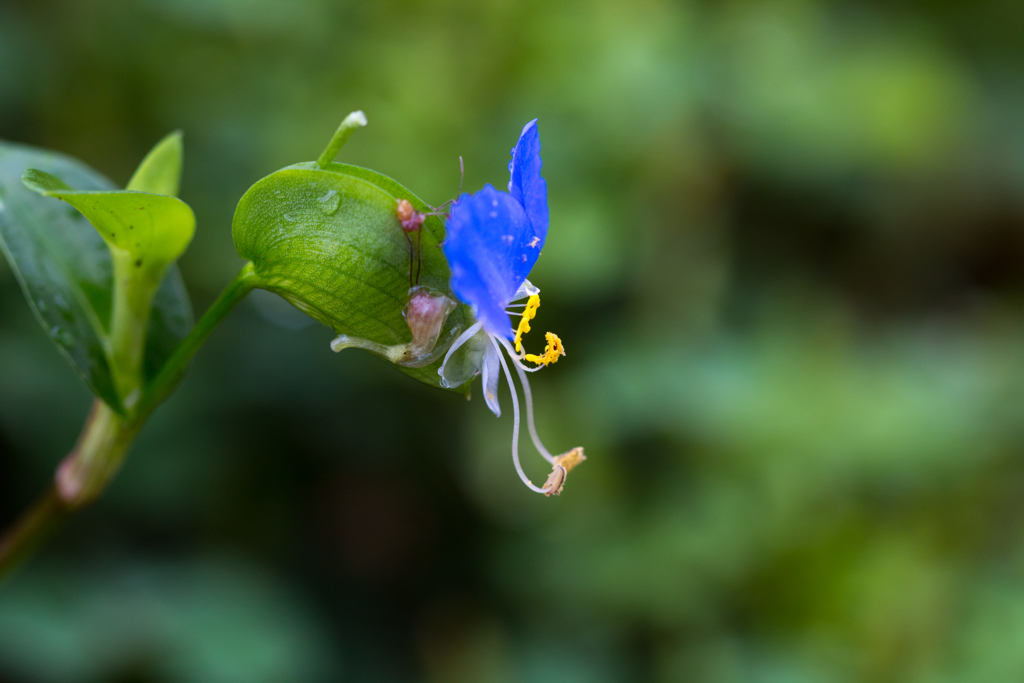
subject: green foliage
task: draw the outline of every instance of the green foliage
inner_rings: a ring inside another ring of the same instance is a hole
[[[268,574],[238,561],[203,557],[177,562],[144,562],[110,571],[106,568],[84,568],[72,579],[44,568],[21,576],[0,588],[0,657],[6,664],[5,673],[16,673],[34,681],[73,682],[112,680],[121,668],[140,664],[156,672],[157,680],[167,683],[248,683],[327,680],[338,660],[322,631],[320,620],[309,613],[301,597]]]
[[[75,190],[54,176],[35,169],[30,169],[23,175],[23,181],[27,187],[42,195],[61,199],[77,209],[89,220],[114,252],[115,264],[121,259],[142,272],[149,281],[158,282],[169,265],[179,258],[189,244],[195,229],[195,218],[187,204],[174,197],[128,190],[103,191]]]
[[[177,269],[168,265],[187,244],[180,233],[192,231],[191,212],[179,199],[119,191],[108,179],[77,161],[61,155],[9,143],[0,143],[0,244],[39,322],[97,396],[119,411],[122,403],[114,378],[112,319],[115,306],[115,273],[119,260],[136,268],[153,289],[153,311],[143,329],[146,339],[143,369],[147,377],[155,374],[193,324],[187,294]],[[167,180],[176,163],[180,169],[180,138],[168,138],[147,158],[133,182],[171,190],[175,184]],[[80,212],[37,193],[60,197],[89,214],[106,234],[93,230]],[[22,184],[21,176],[27,168],[37,169],[27,175],[35,193]],[[169,209],[175,220],[170,230],[163,209]],[[124,254],[113,260],[109,243]],[[166,237],[177,226],[178,236]],[[143,266],[132,265],[141,259]]]
[[[140,435],[136,453],[74,538],[18,575],[0,598],[0,679],[45,681],[59,643],[82,654],[50,679],[173,681],[144,667],[183,652],[176,638],[105,639],[123,623],[131,633],[152,633],[136,616],[151,606],[203,605],[176,613],[177,625],[252,679],[305,680],[255,656],[310,633],[277,614],[226,626],[221,586],[193,600],[180,587],[188,578],[152,583],[151,597],[129,601],[138,563],[210,552],[255,564],[293,592],[343,663],[326,680],[440,681],[978,683],[1024,679],[1024,370],[1024,72],[1024,2],[780,2],[419,2],[341,3],[330,0],[132,0],[54,5],[15,0],[0,8],[0,83],[0,136],[71,151],[119,179],[129,177],[151,141],[179,126],[193,139],[183,189],[203,226],[181,263],[195,301],[212,301],[241,264],[226,233],[239,197],[257,179],[298,159],[315,159],[340,115],[359,103],[371,114],[371,127],[347,141],[343,160],[396,177],[433,205],[453,197],[463,154],[467,189],[506,182],[504,139],[540,116],[552,230],[532,281],[544,290],[536,334],[558,331],[569,356],[534,377],[538,427],[551,447],[585,442],[590,459],[560,500],[534,499],[509,472],[510,419],[419,384],[358,353],[325,353],[329,332],[266,291],[255,293],[210,337],[177,395]],[[10,272],[0,264],[0,506],[10,520],[77,435],[85,397],[39,338]],[[238,570],[224,583],[245,589],[238,601],[256,609],[277,591]],[[251,635],[245,653],[221,645],[223,634],[258,622],[276,629]],[[546,470],[526,445],[523,464],[532,477]],[[54,579],[33,590],[28,582],[50,566]]]
[[[179,192],[183,163],[183,137],[181,131],[175,131],[163,139],[147,154],[126,186],[127,191],[145,192],[173,197],[177,197]]]
[[[418,211],[431,211],[425,203],[395,181],[367,169],[329,162],[323,169],[317,163],[309,162],[289,166],[255,183],[240,201],[231,227],[238,254],[251,260],[264,288],[274,292],[337,333],[361,337],[387,346],[410,341],[411,334],[402,314],[410,289],[410,245],[395,213],[398,199],[408,199]],[[436,248],[444,238],[444,226],[436,216],[427,217],[418,244],[423,264],[418,283],[455,299],[449,288],[450,273],[441,249]],[[438,343],[448,343],[468,325],[470,314],[465,306],[460,306],[447,318]],[[440,387],[437,361],[423,368],[398,367],[404,372],[432,386]]]
[[[159,143],[143,161],[130,183],[133,189],[105,191],[74,189],[58,178],[38,169],[29,169],[21,176],[25,186],[41,195],[60,199],[75,207],[89,220],[110,249],[114,284],[107,353],[113,380],[121,405],[130,409],[141,396],[146,333],[153,299],[169,266],[183,254],[194,234],[195,219],[191,209],[177,198],[145,191],[173,191],[177,189],[181,172],[182,147],[180,134],[172,134]]]

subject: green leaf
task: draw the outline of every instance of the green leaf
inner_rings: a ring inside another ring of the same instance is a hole
[[[121,406],[110,368],[110,323],[113,306],[113,269],[110,249],[80,212],[71,207],[28,190],[20,180],[26,168],[35,168],[82,190],[108,193],[117,189],[107,178],[74,159],[47,151],[0,141],[0,247],[6,256],[37,319],[97,396],[119,411]],[[170,267],[155,296],[146,336],[145,365],[146,377],[154,376],[166,361],[174,347],[192,328],[192,311],[177,267]]]
[[[183,162],[183,140],[181,131],[174,131],[158,143],[143,160],[125,188],[130,191],[146,192],[176,197],[179,191]]]
[[[194,234],[195,218],[190,207],[175,197],[128,190],[102,191],[73,189],[58,178],[37,169],[29,169],[22,176],[24,185],[42,195],[63,200],[78,209],[90,222],[106,242],[111,252],[115,285],[110,328],[109,358],[115,387],[125,407],[131,409],[141,396],[146,335],[153,298],[169,266],[183,254]],[[178,182],[171,174],[180,172],[180,137],[171,136],[156,147],[142,163],[133,180],[136,186],[169,189]]]
[[[263,287],[279,294],[307,314],[338,332],[386,345],[407,343],[412,336],[401,312],[409,297],[410,247],[396,215],[397,200],[408,199],[418,211],[429,212],[430,207],[394,180],[367,169],[328,162],[323,168],[310,161],[282,169],[254,184],[238,203],[232,229],[236,248],[241,256],[252,261]],[[421,230],[422,271],[418,283],[457,299],[449,288],[450,272],[442,251],[437,247],[444,238],[444,226],[437,217],[430,216]],[[467,328],[472,316],[465,306],[459,306],[448,318],[439,338],[448,341],[456,330]],[[395,367],[432,386],[440,387],[437,361],[423,368]]]
[[[42,195],[62,199],[80,211],[113,249],[123,251],[130,255],[134,266],[150,273],[155,277],[162,276],[164,269],[182,255],[190,242],[195,230],[195,219],[191,208],[179,199],[170,196],[122,190],[79,190],[71,188],[57,177],[36,169],[28,169],[21,178],[26,186]]]

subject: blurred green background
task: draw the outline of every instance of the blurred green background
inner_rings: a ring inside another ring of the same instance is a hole
[[[70,153],[123,184],[144,152],[170,129],[186,131],[184,198],[197,211],[198,233],[181,266],[195,306],[201,312],[240,267],[228,229],[235,203],[251,183],[282,166],[315,158],[344,114],[363,108],[371,123],[346,146],[341,159],[391,175],[436,205],[454,196],[464,155],[467,190],[506,183],[508,153],[525,121],[539,116],[552,220],[547,247],[531,278],[545,293],[535,329],[558,331],[569,356],[535,380],[543,438],[556,451],[584,444],[590,457],[556,500],[534,495],[518,482],[509,453],[511,418],[416,383],[361,351],[329,352],[331,334],[267,293],[252,295],[212,336],[180,390],[149,424],[107,495],[0,588],[0,681],[258,683],[265,681],[590,682],[994,682],[1024,679],[1024,5],[1010,0],[698,2],[207,0],[1,0],[0,5],[0,137]],[[46,485],[85,417],[91,397],[33,319],[8,268],[0,262],[0,517],[8,522]],[[527,446],[526,470],[539,482],[548,470]]]

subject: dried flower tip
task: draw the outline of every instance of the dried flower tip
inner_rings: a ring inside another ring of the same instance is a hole
[[[544,494],[547,498],[553,495],[560,495],[567,475],[566,469],[560,465],[555,464],[551,473],[545,482],[543,489]]]
[[[568,472],[575,468],[579,464],[586,460],[582,447],[576,447],[568,452],[555,458],[553,462],[553,470],[546,481],[543,489],[546,496],[559,495],[564,485]]]

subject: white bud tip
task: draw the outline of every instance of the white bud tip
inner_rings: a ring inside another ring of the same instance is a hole
[[[368,122],[365,114],[361,111],[355,111],[348,115],[342,125],[357,126],[366,126]]]

